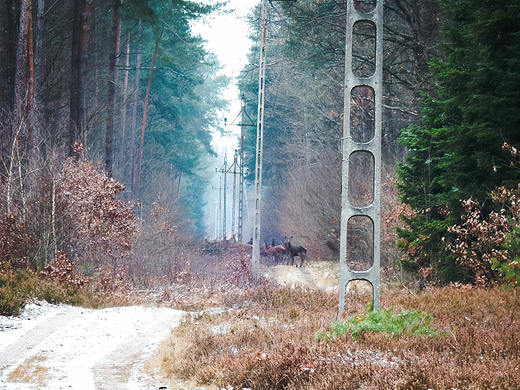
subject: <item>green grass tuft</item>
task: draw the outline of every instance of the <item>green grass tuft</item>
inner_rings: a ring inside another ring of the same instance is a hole
[[[437,335],[435,331],[430,326],[433,319],[431,315],[418,311],[411,310],[394,313],[392,309],[382,311],[371,311],[363,315],[350,317],[344,322],[333,322],[329,331],[317,331],[316,336],[317,340],[332,341],[344,335],[351,334],[354,340],[358,341],[364,339],[364,335],[368,332],[379,333],[386,333],[395,338],[402,337],[408,337],[427,336],[432,337]]]

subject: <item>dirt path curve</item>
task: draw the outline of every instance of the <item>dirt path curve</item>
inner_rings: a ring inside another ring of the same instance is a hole
[[[17,323],[10,329],[0,326],[0,370],[0,390],[43,389],[137,389],[169,388],[168,384],[144,370],[144,364],[170,332],[181,320],[183,312],[171,309],[135,306],[96,310],[68,307],[59,307],[38,318],[27,318],[28,323]]]
[[[290,287],[300,286],[323,289],[327,291],[336,291],[339,283],[339,264],[335,263],[322,261],[323,262],[314,262],[300,267],[281,265],[265,268],[266,276],[275,280],[281,285],[286,285]]]

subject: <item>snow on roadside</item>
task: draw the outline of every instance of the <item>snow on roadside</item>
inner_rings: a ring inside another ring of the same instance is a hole
[[[76,318],[57,329],[53,329],[42,335],[40,341],[30,349],[17,347],[24,352],[17,357],[16,363],[0,372],[0,390],[12,390],[40,388],[49,389],[95,389],[99,383],[114,383],[122,380],[128,389],[148,389],[150,378],[142,372],[144,363],[153,353],[160,343],[179,322],[183,312],[171,309],[137,306],[129,306],[94,310],[82,309]],[[63,315],[71,307],[51,305],[39,301],[28,305],[20,317],[0,317],[0,356],[4,350],[6,353],[18,344],[23,344],[26,335],[38,332],[38,326],[55,316]],[[31,359],[37,359],[39,367],[44,367],[47,376],[39,383],[9,383],[9,377],[18,366],[31,373]]]
[[[27,332],[33,329],[50,317],[63,313],[69,307],[65,305],[58,305],[50,304],[45,301],[35,300],[27,304],[19,316],[0,316],[0,352],[9,344],[11,344]]]

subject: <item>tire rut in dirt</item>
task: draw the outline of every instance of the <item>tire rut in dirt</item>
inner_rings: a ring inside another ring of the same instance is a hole
[[[0,355],[0,377],[4,371],[17,365],[27,358],[35,347],[39,345],[45,338],[82,315],[88,309],[70,307],[63,312],[53,316],[46,320],[38,326],[27,333],[3,349]]]
[[[94,383],[96,390],[126,390],[133,370],[136,365],[142,365],[148,356],[143,352],[147,347],[153,344],[158,344],[168,336],[172,325],[176,326],[184,313],[172,310],[172,313],[167,316],[161,321],[156,323],[145,331],[131,337],[92,368]]]

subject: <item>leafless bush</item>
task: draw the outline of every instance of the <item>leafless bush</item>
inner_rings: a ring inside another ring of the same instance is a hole
[[[313,260],[324,259],[328,260],[339,258],[339,247],[337,238],[340,222],[340,164],[338,152],[325,149],[317,151],[307,150],[311,156],[315,153],[320,155],[320,160],[309,158],[308,163],[300,166],[294,166],[286,172],[283,193],[283,201],[280,213],[283,217],[280,221],[280,229],[283,234],[289,237],[294,236],[294,242],[303,245],[308,251],[308,259]]]
[[[75,263],[70,261],[64,252],[58,252],[55,260],[44,268],[39,274],[40,278],[45,279],[56,280],[62,284],[66,284],[81,288],[87,286],[90,282],[92,278],[86,278],[78,274]]]
[[[158,201],[153,203],[150,210],[146,210],[146,217],[145,217],[131,254],[130,267],[130,275],[134,285],[140,288],[149,288],[155,285],[168,285],[180,279],[184,280],[191,271],[191,255],[196,247],[196,243],[189,234],[189,222],[179,204],[172,202],[167,206]]]
[[[16,216],[11,214],[12,215],[4,215],[2,219],[0,219],[0,270],[4,270],[12,268],[26,268],[28,265],[26,257],[32,248],[34,241],[34,237],[27,230],[25,224],[21,223]]]

